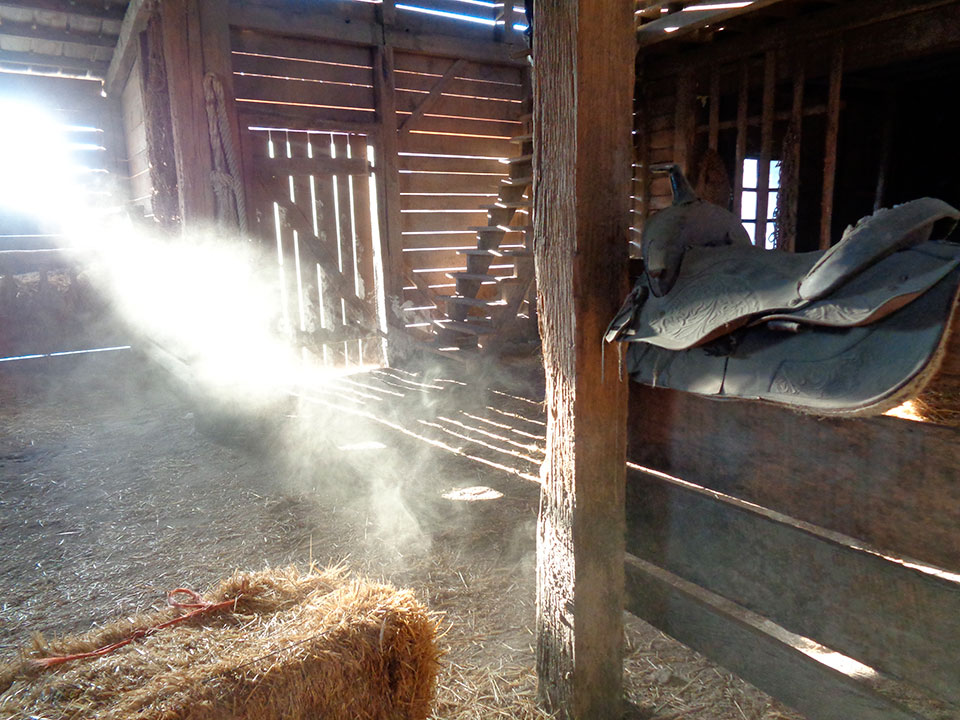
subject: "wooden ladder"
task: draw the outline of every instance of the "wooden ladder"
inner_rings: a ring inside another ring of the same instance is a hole
[[[456,284],[456,293],[443,299],[446,304],[446,317],[436,319],[438,347],[457,348],[461,351],[480,350],[491,351],[499,346],[521,318],[518,314],[525,300],[530,304],[526,318],[535,323],[534,268],[532,246],[532,189],[533,185],[531,115],[521,115],[521,132],[511,140],[519,146],[520,154],[505,161],[509,168],[509,176],[500,181],[497,201],[487,207],[487,225],[469,228],[476,233],[477,247],[457,252],[466,257],[466,271],[446,273]],[[492,272],[497,259],[513,262],[514,272],[509,277]]]

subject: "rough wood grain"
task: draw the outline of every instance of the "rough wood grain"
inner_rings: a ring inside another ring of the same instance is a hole
[[[828,105],[825,147],[819,247],[824,250],[830,247],[832,240],[832,226],[835,188],[837,169],[837,156],[840,122],[841,94],[843,78],[844,50],[841,38],[837,38],[834,43],[831,60],[828,95]]]
[[[763,618],[649,563],[628,555],[626,566],[627,605],[628,610],[688,646],[702,653],[756,686],[813,719],[826,720],[920,720],[920,717],[882,697],[852,677],[821,663],[798,649],[791,641],[800,640],[783,631],[771,633],[771,624]]]
[[[786,522],[786,518],[681,482],[630,471],[627,484],[627,549],[635,555],[767,618],[789,630],[882,671],[925,688],[938,697],[957,704],[960,697],[960,584],[960,579],[932,575],[853,546],[811,527]]]
[[[618,379],[615,352],[602,356],[602,333],[625,291],[626,281],[634,60],[631,4],[610,0],[544,1],[536,4],[534,24],[539,32],[534,61],[535,213],[534,249],[538,281],[538,307],[546,375],[548,414],[548,446],[538,526],[537,661],[541,697],[564,718],[618,718],[622,669],[623,498],[626,383]]]
[[[910,558],[960,572],[960,487],[956,480],[957,457],[960,452],[960,430],[886,417],[867,419],[823,419],[753,402],[739,401],[719,402],[687,394],[635,385],[631,390],[630,444],[629,457],[640,465],[662,471],[869,543],[892,555]],[[657,408],[654,414],[644,408]]]

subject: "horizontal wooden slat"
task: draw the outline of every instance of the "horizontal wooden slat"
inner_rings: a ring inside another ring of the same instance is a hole
[[[687,394],[635,385],[631,391],[630,456],[638,464],[662,471],[870,543],[891,553],[960,572],[960,485],[957,481],[957,459],[960,454],[960,430],[884,417],[869,419],[820,419],[757,403],[736,401],[721,403]],[[644,408],[658,408],[654,414]]]
[[[499,181],[497,177],[448,174],[432,174],[411,172],[399,174],[399,186],[400,192],[491,192],[496,193],[499,186]]]
[[[443,92],[449,95],[484,98],[495,98],[505,100],[522,100],[522,86],[496,82],[488,82],[455,78],[444,85]],[[428,93],[440,79],[440,75],[403,72],[399,72],[395,74],[396,88],[408,91],[418,91],[422,94]]]
[[[73,267],[88,259],[88,254],[84,254],[74,250],[64,249],[40,249],[36,250],[6,250],[0,251],[0,275],[19,274],[59,268]]]
[[[231,55],[234,74],[247,74],[297,78],[320,81],[358,84],[366,86],[373,86],[372,69],[338,64],[302,61],[245,54],[235,52]]]
[[[398,166],[400,170],[409,170],[430,171],[450,173],[483,173],[506,177],[508,173],[508,166],[496,160],[485,160],[456,157],[443,157],[416,155],[405,155],[401,154],[398,158]]]
[[[518,86],[522,84],[523,79],[521,67],[483,63],[465,62],[456,76],[458,78],[496,82]],[[442,76],[450,66],[450,62],[448,58],[435,57],[424,54],[416,54],[398,51],[395,55],[395,70],[408,72],[430,74]],[[402,77],[405,72],[398,72],[398,77]]]
[[[313,158],[287,158],[283,156],[269,160],[265,160],[257,170],[265,176],[270,175],[275,177],[321,175],[365,175],[369,173],[369,164],[366,159],[354,158],[332,158],[324,156]]]
[[[522,112],[520,102],[473,99],[449,96],[444,93],[426,115],[471,118],[485,118],[499,120],[516,120]],[[412,113],[423,100],[424,95],[420,93],[398,90],[396,96],[397,110],[401,115],[405,113]],[[420,128],[419,124],[413,127]]]
[[[235,29],[231,34],[231,49],[236,52],[253,53],[282,58],[290,58],[363,67],[372,67],[371,49],[326,41],[302,39]]]
[[[374,124],[375,114],[373,110],[343,110],[327,108],[307,107],[267,101],[243,99],[237,98],[238,110],[245,127],[284,127],[303,130],[342,130],[371,131],[376,128]]]
[[[627,551],[767,618],[789,630],[880,670],[930,690],[935,696],[955,703],[960,700],[960,601],[960,580],[929,574],[851,546],[820,532],[786,522],[786,517],[765,512],[743,502],[726,499],[681,482],[630,469],[627,484]]]
[[[455,136],[462,135],[475,135],[485,137],[492,137],[509,138],[520,133],[522,125],[518,121],[462,118],[432,117],[428,115],[419,119],[408,135],[439,133],[451,134]],[[407,115],[399,115],[401,121]]]
[[[251,99],[273,101],[285,104],[319,106],[340,109],[373,110],[374,104],[372,88],[315,82],[238,75],[234,77],[235,94],[238,100]]]
[[[409,0],[400,4],[406,6],[427,9],[488,20],[495,20],[495,8],[487,7],[473,3],[462,2],[461,0]]]
[[[625,568],[627,609],[664,632],[737,674],[755,686],[808,716],[820,720],[920,720],[918,716],[882,697],[854,678],[830,667],[800,651],[781,634],[773,634],[769,625],[764,619],[644,561],[628,555]]]
[[[479,224],[486,224],[487,216],[485,210],[474,213],[452,213],[446,212],[419,214],[403,213],[401,217],[401,227],[403,231],[415,231],[452,230],[464,229]]]
[[[416,135],[404,134],[399,143],[400,152],[449,154],[483,156],[490,157],[507,158],[516,154],[517,150],[515,145],[507,140],[484,138],[456,137],[418,134]]]
[[[437,210],[442,209],[451,210],[472,209],[485,211],[485,206],[496,200],[496,195],[488,195],[469,196],[457,195],[442,196],[432,195],[404,195],[400,197],[402,210]]]

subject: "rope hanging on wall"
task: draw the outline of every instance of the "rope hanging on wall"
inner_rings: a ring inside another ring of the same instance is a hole
[[[221,229],[238,230],[244,237],[247,232],[246,212],[240,167],[232,139],[226,108],[223,84],[220,78],[214,73],[210,72],[205,75],[203,83],[208,126],[214,165],[211,177],[217,201],[217,222]]]

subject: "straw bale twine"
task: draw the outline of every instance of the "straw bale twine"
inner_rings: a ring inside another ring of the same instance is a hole
[[[130,636],[131,632],[170,620],[184,611],[173,608],[142,614],[83,635],[48,643],[36,637],[34,649],[0,669],[0,716],[15,718],[39,717],[48,720],[94,717],[110,720],[134,717],[145,720],[258,720],[285,719],[415,720],[428,717],[434,697],[439,664],[436,618],[417,601],[411,591],[351,578],[341,568],[305,573],[289,568],[237,574],[224,582],[206,598],[214,603],[239,596],[235,611],[217,611],[162,630],[101,657],[72,661],[53,669],[39,670],[30,660],[91,651]]]

